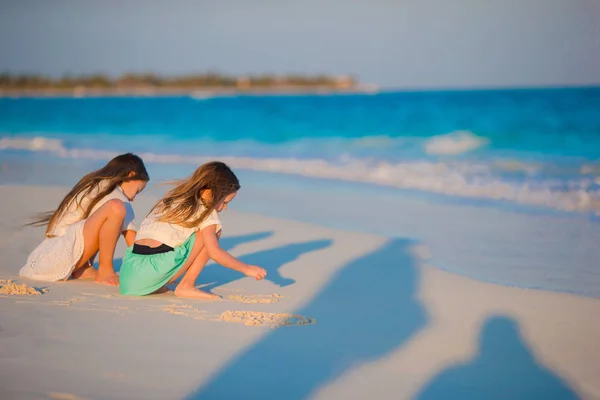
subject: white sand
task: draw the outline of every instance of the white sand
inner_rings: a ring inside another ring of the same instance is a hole
[[[375,398],[379,399],[568,398],[600,399],[600,299],[487,284],[442,271],[419,260],[412,241],[326,229],[318,226],[228,211],[224,216],[223,245],[249,262],[267,267],[269,280],[257,282],[215,265],[208,266],[197,283],[224,297],[219,302],[187,301],[167,295],[138,298],[121,297],[116,289],[85,282],[44,283],[25,280],[16,276],[26,257],[41,239],[42,229],[22,228],[25,216],[54,207],[64,193],[64,188],[0,186],[0,255],[0,278],[48,289],[43,295],[0,296],[0,399],[200,399],[292,399],[311,398],[334,399]],[[292,324],[306,316],[315,324],[274,327],[259,322],[281,312],[297,315]],[[154,199],[142,195],[134,207],[142,217]],[[259,325],[236,320],[252,312]],[[118,259],[124,250],[122,241],[116,252]]]

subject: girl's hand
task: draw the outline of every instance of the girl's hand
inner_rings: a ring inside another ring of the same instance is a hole
[[[267,275],[266,270],[260,267],[252,265],[248,265],[248,266],[245,272],[244,272],[246,276],[255,278],[257,280],[261,280]]]

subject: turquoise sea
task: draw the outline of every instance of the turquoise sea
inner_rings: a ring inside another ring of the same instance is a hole
[[[139,154],[148,164],[153,182],[186,175],[203,161],[222,158],[240,173],[243,191],[233,208],[388,236],[407,235],[406,225],[394,220],[395,210],[405,200],[495,208],[529,214],[559,215],[594,225],[600,209],[600,88],[423,92],[386,92],[374,94],[322,95],[246,95],[215,97],[201,94],[175,97],[26,98],[0,98],[0,183],[69,184],[118,153],[130,151]],[[582,290],[579,282],[549,281],[537,277],[500,274],[496,267],[446,261],[441,263],[452,271],[499,283],[600,295],[600,290]],[[569,275],[590,270],[590,265],[569,265]],[[592,257],[583,253],[583,261]]]

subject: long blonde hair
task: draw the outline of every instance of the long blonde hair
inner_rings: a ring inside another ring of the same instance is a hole
[[[111,193],[116,187],[124,182],[136,180],[149,181],[149,177],[142,159],[136,155],[130,153],[126,153],[118,156],[109,161],[105,166],[82,177],[61,202],[56,210],[38,214],[37,219],[26,225],[35,226],[47,226],[45,235],[48,236],[62,215],[67,210],[75,203],[77,207],[81,207],[83,199],[95,190],[103,182],[108,182],[91,200],[85,207],[83,218],[88,218],[91,211],[98,202],[107,195]]]
[[[239,180],[230,168],[222,162],[215,161],[202,164],[189,178],[172,182],[175,186],[150,210],[160,215],[159,220],[189,228],[197,227],[201,222],[205,220],[208,216],[226,197],[240,189]],[[203,194],[209,190],[211,195],[203,198]],[[205,208],[198,216],[201,207]]]

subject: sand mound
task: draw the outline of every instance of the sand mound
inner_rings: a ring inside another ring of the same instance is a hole
[[[276,328],[286,326],[296,326],[313,324],[317,323],[315,319],[288,313],[273,313],[249,311],[233,311],[229,310],[224,312],[219,315],[212,314],[206,311],[187,304],[180,305],[172,305],[162,308],[168,313],[190,317],[198,320],[218,322],[237,323],[241,323],[247,326],[267,326],[272,328]]]
[[[28,286],[24,283],[19,285],[11,280],[0,280],[0,294],[13,295],[39,295],[44,294],[45,290],[32,287]]]
[[[225,311],[220,315],[219,320],[225,322],[242,323],[247,326],[263,326],[265,325],[274,328],[285,326],[315,324],[316,320],[295,314],[283,313],[272,313],[248,311]]]

